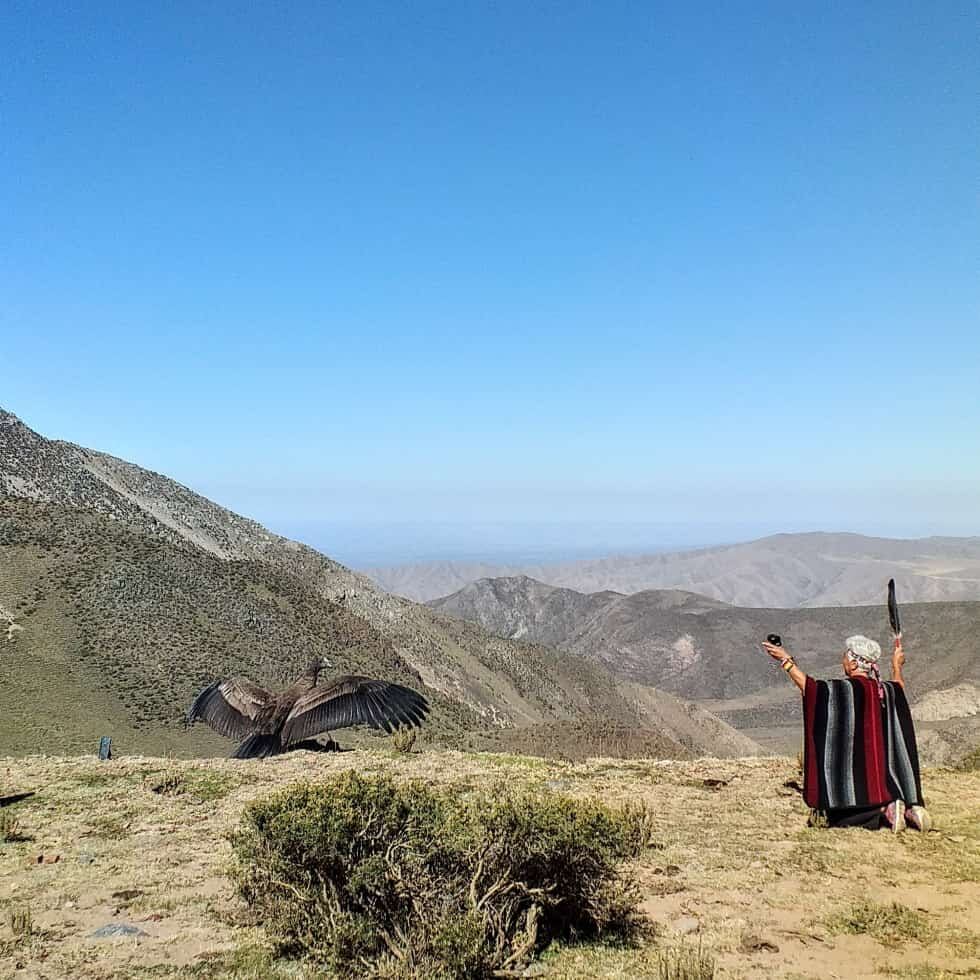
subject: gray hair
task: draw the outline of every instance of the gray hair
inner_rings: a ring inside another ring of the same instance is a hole
[[[876,665],[881,655],[881,647],[877,642],[862,635],[855,635],[848,638],[845,643],[849,657],[860,665]]]

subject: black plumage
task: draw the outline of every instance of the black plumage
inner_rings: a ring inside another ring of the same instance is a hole
[[[389,733],[400,727],[419,727],[429,713],[429,704],[423,696],[404,686],[357,675],[343,675],[322,683],[319,676],[330,663],[319,659],[314,661],[299,679],[284,691],[274,694],[245,679],[236,677],[215,681],[199,693],[187,714],[187,725],[201,719],[222,735],[241,740],[232,758],[260,758],[282,753],[311,738],[340,728],[363,724]]]
[[[893,578],[888,581],[887,602],[890,625],[894,637],[900,637],[902,633],[895,591],[895,583]]]

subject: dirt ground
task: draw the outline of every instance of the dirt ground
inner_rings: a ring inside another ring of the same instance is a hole
[[[402,755],[383,749],[331,755],[300,753],[263,762],[122,759],[103,764],[91,757],[0,760],[0,797],[34,790],[37,795],[0,811],[0,854],[0,978],[252,978],[305,976],[299,966],[273,961],[262,929],[239,924],[239,902],[226,874],[232,857],[227,837],[247,802],[295,781],[320,779],[348,768],[479,786],[524,784],[618,804],[642,799],[654,809],[656,846],[636,866],[652,936],[635,948],[573,947],[547,950],[532,975],[553,978],[711,977],[711,960],[717,977],[980,977],[980,773],[929,770],[923,787],[937,826],[929,835],[807,830],[803,802],[788,782],[798,778],[794,759],[761,759],[684,762],[600,760],[571,764],[513,756],[438,752]],[[143,934],[96,938],[91,933],[107,925],[131,926]],[[701,971],[681,975],[675,961],[700,951]]]

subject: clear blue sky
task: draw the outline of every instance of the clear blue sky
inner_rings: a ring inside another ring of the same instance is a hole
[[[278,527],[373,522],[647,522],[728,529],[758,526],[980,534],[980,329],[976,8],[973,2],[824,4],[750,3],[26,3],[10,0],[0,7],[2,107],[0,298],[0,403],[41,431],[132,458]]]

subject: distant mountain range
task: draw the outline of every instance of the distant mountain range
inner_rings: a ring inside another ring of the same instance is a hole
[[[642,556],[622,556],[562,563],[519,566],[468,562],[432,562],[373,569],[366,573],[386,591],[422,602],[446,596],[479,579],[522,576],[585,593],[612,591],[627,594],[654,589],[681,589],[741,607],[780,608],[868,605],[879,603],[884,582],[891,576],[901,581],[904,602],[980,600],[980,537],[959,538],[935,537],[912,540],[877,538],[841,533],[779,534],[742,544]]]
[[[374,674],[425,690],[434,706],[430,736],[458,745],[499,746],[511,751],[636,752],[674,756],[753,754],[759,746],[705,710],[611,672],[596,660],[532,642],[508,639],[385,592],[369,580],[308,547],[276,535],[163,476],[105,454],[40,436],[11,414],[0,409],[0,754],[93,751],[99,735],[115,735],[120,751],[213,755],[231,747],[200,726],[185,732],[180,721],[194,693],[216,676],[243,674],[260,683],[281,684],[316,655],[329,655],[339,670]]]
[[[593,659],[618,675],[698,702],[753,737],[785,749],[787,738],[799,738],[799,695],[759,646],[769,632],[778,632],[806,671],[820,677],[839,676],[844,638],[857,632],[879,638],[888,661],[890,636],[883,588],[875,606],[780,609],[738,608],[698,594],[676,590],[650,590],[627,595],[610,591],[589,594],[548,585],[524,576],[480,580],[429,604],[436,610],[477,624],[502,636],[532,640]],[[955,742],[973,739],[974,719],[980,726],[980,602],[902,603],[902,615],[908,660],[906,674],[911,700],[923,702],[922,720],[945,732],[956,729]],[[907,590],[901,579],[900,596]]]

